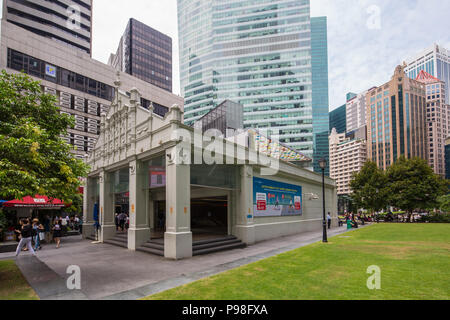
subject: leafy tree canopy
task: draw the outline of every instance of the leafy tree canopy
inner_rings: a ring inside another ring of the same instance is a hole
[[[360,172],[354,174],[351,182],[350,183],[350,187],[353,191],[352,197],[358,207],[368,209],[372,211],[379,211],[387,207],[387,192],[386,188],[387,184],[387,180],[386,176],[382,170],[378,168],[374,162],[369,161],[365,164]]]
[[[60,114],[54,96],[42,93],[40,84],[24,74],[9,74],[2,70],[0,77],[0,197],[4,200],[21,199],[26,196],[45,195],[51,198],[57,198],[69,203],[79,199],[78,189],[80,185],[79,177],[87,176],[88,168],[81,160],[76,159],[70,151],[71,147],[61,139],[59,135],[67,133],[67,128],[73,126],[73,118]]]
[[[387,190],[389,195],[389,201],[392,206],[411,212],[416,209],[426,210],[428,208],[437,207],[438,203],[437,199],[448,192],[448,182],[444,180],[434,173],[432,169],[425,160],[418,158],[407,159],[401,156],[394,164],[390,166],[386,173],[389,183]]]

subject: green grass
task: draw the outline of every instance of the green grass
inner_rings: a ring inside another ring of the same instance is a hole
[[[14,261],[8,260],[6,261],[0,261],[0,300],[39,300],[39,299],[35,292],[29,285],[16,265]]]
[[[353,231],[330,239],[330,244],[317,243],[185,285],[145,298],[151,300],[225,300],[229,299],[244,300],[312,300],[322,300],[326,299],[337,300],[407,300],[411,299],[426,300],[448,300],[450,296],[450,224],[378,224],[366,228]],[[369,276],[366,272],[370,265],[378,265],[381,269],[381,290],[369,290],[366,285]]]

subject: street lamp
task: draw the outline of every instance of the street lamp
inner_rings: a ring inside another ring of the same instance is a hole
[[[319,160],[319,165],[322,170],[322,179],[323,203],[323,243],[327,243],[327,224],[326,217],[325,194],[325,168],[327,167],[327,163],[326,159],[323,158]]]

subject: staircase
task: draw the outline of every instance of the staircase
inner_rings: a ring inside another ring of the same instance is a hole
[[[121,247],[126,248],[128,248],[128,234],[126,233],[117,233],[114,238],[107,240],[104,241],[104,244],[105,243]]]
[[[193,256],[195,256],[213,253],[223,251],[237,249],[241,249],[246,247],[246,244],[234,236],[227,236],[227,237],[210,240],[205,240],[193,242]]]
[[[228,236],[222,238],[207,240],[197,241],[193,242],[193,256],[203,255],[222,251],[243,248],[247,245],[241,241],[234,236]],[[160,256],[164,256],[164,239],[158,239],[156,240],[151,240],[146,243],[142,246],[136,249],[138,251],[143,252]]]
[[[164,256],[164,242],[163,238],[158,240],[150,240],[142,246],[135,250],[139,251],[160,256]]]

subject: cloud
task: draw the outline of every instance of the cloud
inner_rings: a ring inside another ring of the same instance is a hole
[[[93,58],[94,58],[106,64],[110,54],[116,52],[119,41],[124,32],[129,19],[134,18],[167,35],[172,38],[172,42],[173,54],[172,58],[173,72],[173,93],[180,94],[179,73],[177,10],[176,0],[130,0],[126,1],[120,0],[95,0],[93,8]]]
[[[330,109],[334,109],[345,103],[345,96],[347,92],[359,93],[373,86],[388,82],[396,66],[409,57],[414,55],[436,42],[450,49],[449,21],[450,1],[445,0],[311,0],[311,16],[328,16],[328,35],[330,94]],[[125,29],[128,19],[133,17],[173,38],[173,81],[174,93],[180,94],[177,18],[177,9],[176,0],[128,0],[124,6],[124,0],[94,0],[93,45],[93,57],[106,63],[110,54],[116,51],[119,40]],[[380,28],[376,28],[378,15]]]
[[[450,43],[448,11],[450,13],[450,1],[432,0],[398,0],[394,1],[386,0],[312,0],[311,15],[316,16],[327,15],[328,19],[330,98],[330,111],[345,103],[345,96],[347,92],[359,93],[373,86],[382,84],[390,80],[396,66],[408,58],[431,46],[435,42],[448,47]],[[374,15],[379,17],[379,28],[373,28]]]

